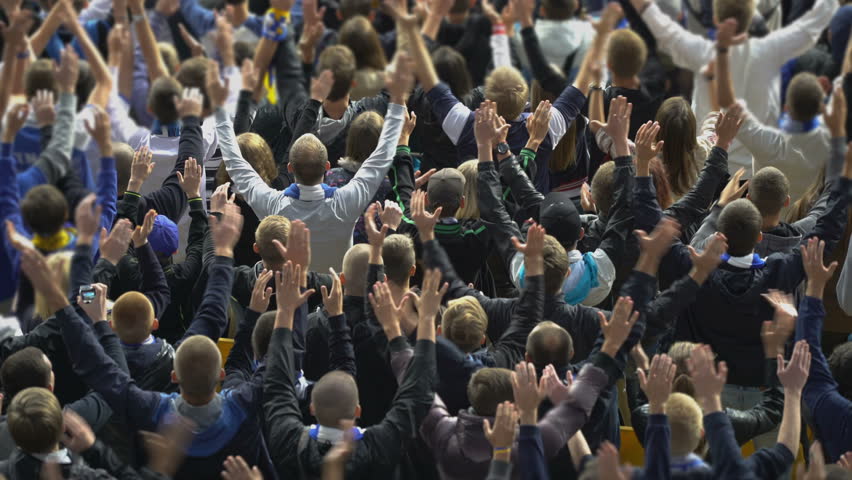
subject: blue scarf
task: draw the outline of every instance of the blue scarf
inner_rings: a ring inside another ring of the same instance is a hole
[[[300,199],[300,190],[298,184],[294,183],[287,187],[284,192],[284,196],[293,198]],[[324,198],[331,198],[334,194],[338,187],[332,187],[324,183],[321,186],[323,190],[324,194]]]
[[[162,124],[159,120],[155,119],[152,124],[151,130],[154,135],[162,135],[165,130],[165,135],[169,137],[179,137],[180,135],[181,127],[179,122],[175,122],[168,124]]]
[[[572,264],[570,273],[563,283],[562,290],[564,301],[571,305],[577,305],[587,298],[591,290],[599,286],[598,273],[598,266],[591,252],[588,252],[583,255],[582,260]],[[524,288],[525,265],[522,265],[519,272],[519,287]]]
[[[779,128],[785,132],[793,134],[800,133],[807,133],[814,130],[820,126],[820,117],[818,116],[814,117],[809,120],[804,122],[793,120],[786,111],[779,117]]]
[[[750,268],[752,270],[763,268],[765,265],[765,261],[756,253],[753,254],[752,262]],[[721,257],[723,261],[727,263],[731,258],[731,257],[728,253],[724,253]],[[738,266],[737,264],[733,266]]]
[[[365,430],[358,427],[352,427],[353,440],[360,440],[363,436]],[[317,439],[319,435],[319,430],[320,426],[316,424],[310,426],[309,431],[309,436],[314,439]]]

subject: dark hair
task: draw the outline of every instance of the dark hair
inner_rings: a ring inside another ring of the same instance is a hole
[[[786,101],[789,111],[790,116],[795,120],[800,121],[808,121],[815,117],[819,114],[823,103],[824,93],[818,79],[814,74],[807,72],[803,72],[794,76],[789,85],[787,90]]]
[[[237,66],[242,66],[246,59],[253,59],[255,51],[257,47],[257,43],[250,42],[241,40],[234,43],[233,48],[235,56],[235,61]]]
[[[738,199],[724,207],[718,219],[718,230],[725,235],[728,241],[728,251],[730,255],[735,257],[749,255],[754,249],[761,231],[762,218],[759,212],[752,202],[746,199]]]
[[[148,97],[148,107],[156,118],[163,124],[170,124],[177,121],[179,115],[175,103],[174,98],[181,95],[181,86],[179,82],[172,77],[164,76],[155,80],[151,85]]]
[[[372,0],[341,0],[340,2],[339,11],[343,21],[345,21],[357,15],[361,15],[368,18],[372,12]]]
[[[346,140],[346,147],[345,151],[347,159],[360,165],[373,153],[377,146],[380,138],[384,123],[383,117],[374,111],[366,111],[357,115],[350,125]]]
[[[24,222],[33,233],[43,236],[55,235],[62,227],[68,216],[68,203],[60,190],[49,184],[42,184],[29,190],[20,203],[20,209]]]
[[[557,368],[563,367],[569,364],[574,355],[573,340],[569,332],[554,322],[548,321],[542,321],[532,330],[527,339],[526,346],[526,353],[531,357],[532,361],[539,370],[550,364]]]
[[[515,400],[512,385],[512,371],[504,368],[481,368],[470,379],[467,388],[468,398],[477,415],[486,417],[495,416],[499,403]]]
[[[96,80],[88,62],[84,60],[79,61],[78,77],[75,89],[75,94],[78,100],[77,105],[77,112],[81,111],[88,103],[89,96],[96,86]]]
[[[437,74],[440,79],[449,86],[455,97],[460,99],[469,94],[473,87],[473,83],[467,67],[467,63],[464,57],[456,50],[449,46],[440,46],[432,52],[431,56]]]
[[[471,6],[470,0],[454,0],[449,12],[451,14],[461,14],[466,13],[470,10]]]
[[[206,73],[208,66],[208,60],[203,57],[193,57],[183,62],[180,67],[175,77],[183,88],[193,87],[199,89],[203,97],[203,108],[209,110],[211,107],[209,98],[206,91]]]
[[[268,350],[269,344],[274,328],[275,318],[278,311],[270,311],[262,314],[258,319],[252,334],[251,340],[255,358],[260,359],[264,358]]]
[[[27,347],[7,357],[0,367],[0,382],[2,382],[4,396],[3,403],[5,408],[19,392],[30,387],[39,387],[46,388],[50,387],[51,368],[44,358],[44,353],[36,347]]]
[[[838,383],[838,390],[845,398],[852,399],[852,342],[846,342],[837,346],[829,357],[828,362],[832,375]]]
[[[756,172],[749,183],[749,198],[759,211],[764,217],[778,214],[783,208],[788,198],[789,190],[789,182],[784,173],[774,167],[765,167]]]
[[[544,18],[551,20],[567,20],[574,16],[577,9],[577,0],[542,0],[541,6],[544,8]]]
[[[681,97],[675,97],[665,100],[658,110],[655,119],[661,126],[656,140],[665,142],[663,146],[662,159],[671,189],[677,196],[681,196],[688,192],[697,177],[699,169],[695,161],[693,152],[697,147],[695,116],[689,104]]]
[[[381,44],[378,34],[366,17],[359,15],[346,20],[341,27],[339,33],[339,43],[350,48],[355,57],[357,69],[371,68],[375,70],[384,70],[387,65],[387,61],[384,50]]]
[[[349,94],[356,71],[356,61],[353,53],[346,45],[334,45],[327,48],[320,54],[316,71],[321,72],[325,70],[329,70],[333,73],[334,82],[327,100],[333,101],[340,100]]]

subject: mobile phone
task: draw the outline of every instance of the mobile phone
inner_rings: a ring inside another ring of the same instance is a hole
[[[95,299],[96,295],[96,291],[92,285],[88,285],[84,286],[81,286],[79,290],[79,296],[81,297],[82,303],[87,304],[91,304]]]

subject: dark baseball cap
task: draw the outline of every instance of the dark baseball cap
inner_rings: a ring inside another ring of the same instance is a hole
[[[581,230],[581,221],[579,213],[570,195],[566,192],[549,192],[545,197],[540,207],[539,222],[546,230],[547,234],[554,237],[568,250],[572,248],[579,239]]]
[[[433,174],[429,180],[427,186],[428,201],[430,206],[437,206],[458,205],[464,192],[465,178],[461,172],[454,168],[444,168]]]

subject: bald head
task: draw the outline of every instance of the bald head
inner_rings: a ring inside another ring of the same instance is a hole
[[[186,395],[202,397],[213,393],[221,377],[221,355],[215,343],[207,337],[202,335],[195,335],[185,340],[177,350],[174,360],[174,372],[182,393]]]
[[[320,424],[324,426],[338,428],[341,420],[352,420],[356,418],[359,407],[359,400],[358,389],[354,379],[351,375],[338,371],[332,371],[323,376],[315,385],[312,393],[311,404],[314,414]]]
[[[297,183],[309,186],[322,183],[325,173],[328,168],[328,154],[325,146],[314,134],[305,134],[295,141],[289,153],[289,167],[295,176]]]
[[[557,368],[563,367],[569,364],[574,353],[572,339],[569,333],[565,329],[551,321],[543,321],[534,328],[528,337],[526,345],[526,350],[527,354],[536,367],[541,368],[549,364],[553,365]]]

